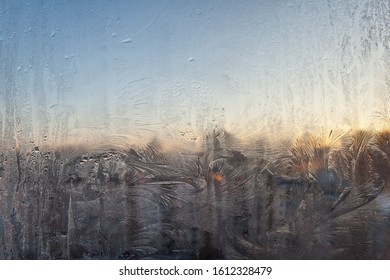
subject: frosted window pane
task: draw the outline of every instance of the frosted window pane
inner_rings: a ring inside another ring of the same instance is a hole
[[[0,0],[0,259],[352,259],[390,259],[389,213],[390,155],[390,8],[389,0],[361,1],[42,1]]]

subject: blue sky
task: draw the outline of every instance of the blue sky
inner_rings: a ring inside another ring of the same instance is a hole
[[[260,135],[289,134],[308,130],[359,127],[367,127],[378,121],[373,116],[387,113],[389,48],[390,28],[386,28],[389,7],[386,1],[355,1],[351,3],[336,1],[29,1],[3,1],[0,10],[0,43],[1,79],[0,114],[4,140],[11,119],[14,130],[26,131],[20,138],[39,143],[47,141],[57,144],[68,141],[104,141],[117,137],[133,142],[159,137],[183,143],[199,141],[203,135],[215,129],[226,129],[244,139]]]

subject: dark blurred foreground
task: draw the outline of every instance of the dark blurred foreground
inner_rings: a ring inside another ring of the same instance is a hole
[[[206,140],[203,151],[199,153],[177,153],[166,155],[160,153],[158,147],[150,145],[125,151],[86,152],[76,146],[43,152],[38,147],[25,154],[15,150],[0,154],[0,259],[390,259],[390,132],[376,133],[357,131],[347,135],[319,137],[305,135],[291,144],[274,146],[260,141],[252,147],[241,148],[228,134],[213,135]]]

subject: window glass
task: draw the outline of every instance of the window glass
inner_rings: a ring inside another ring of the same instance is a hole
[[[320,1],[301,0],[281,1],[97,1],[42,1],[2,0],[0,4],[0,259],[291,259],[390,258],[389,213],[390,161],[390,6],[388,0]]]

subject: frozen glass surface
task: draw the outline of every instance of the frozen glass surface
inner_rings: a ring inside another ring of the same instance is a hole
[[[169,1],[75,1],[44,1],[0,0],[0,259],[390,259],[390,59],[390,4],[389,0],[323,1]]]

